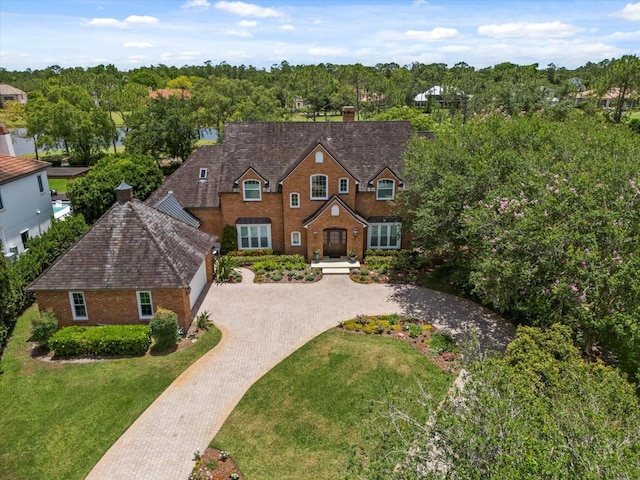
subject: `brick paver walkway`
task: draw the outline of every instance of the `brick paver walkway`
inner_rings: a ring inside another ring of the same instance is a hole
[[[186,480],[193,466],[193,453],[197,450],[204,451],[230,413],[251,385],[278,363],[317,335],[358,314],[409,313],[439,326],[444,326],[461,333],[467,325],[479,328],[482,342],[502,349],[512,337],[515,329],[498,317],[467,300],[417,287],[355,284],[346,276],[325,276],[321,281],[311,284],[253,284],[251,272],[243,270],[243,283],[211,286],[199,310],[208,310],[222,334],[222,341],[179,376],[116,442],[96,465],[87,478],[93,480]]]

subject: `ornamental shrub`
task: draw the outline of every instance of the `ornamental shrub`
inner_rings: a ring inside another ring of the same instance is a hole
[[[60,329],[51,337],[48,343],[50,349],[58,356],[67,357],[92,355],[101,356],[117,356],[144,355],[151,344],[148,327],[144,325],[113,325],[109,326],[87,327],[73,326]]]
[[[49,342],[51,338],[56,332],[58,323],[51,309],[46,311],[40,313],[40,315],[32,320],[31,335],[27,341],[30,342],[35,342],[40,348],[47,349],[49,348]]]
[[[215,279],[217,283],[224,283],[228,281],[232,278],[234,274],[234,270],[237,265],[235,258],[228,256],[225,255],[214,258],[214,269]]]
[[[154,343],[154,349],[161,351],[166,350],[174,346],[180,338],[178,319],[177,315],[173,312],[167,309],[162,308],[158,308],[151,320],[149,324],[151,337]]]
[[[221,238],[221,249],[223,254],[236,251],[238,247],[237,240],[237,232],[236,228],[228,224],[223,227]]]

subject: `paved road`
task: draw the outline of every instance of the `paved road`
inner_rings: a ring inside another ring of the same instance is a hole
[[[467,300],[418,287],[356,284],[346,276],[325,276],[321,281],[311,284],[253,284],[251,272],[243,270],[243,282],[239,284],[212,285],[198,311],[208,310],[223,335],[221,342],[178,377],[114,444],[96,465],[87,478],[91,480],[186,480],[193,467],[193,454],[197,449],[203,452],[249,387],[274,366],[317,335],[358,314],[410,314],[460,334],[468,327],[478,327],[481,343],[502,350],[514,335],[513,327],[494,314]]]

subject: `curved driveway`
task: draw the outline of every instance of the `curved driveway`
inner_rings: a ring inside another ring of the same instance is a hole
[[[251,385],[278,363],[317,335],[358,314],[410,314],[460,335],[470,327],[478,327],[481,344],[503,349],[513,336],[514,328],[498,316],[467,300],[419,287],[399,285],[363,285],[352,282],[346,275],[326,276],[319,282],[308,284],[253,284],[250,271],[243,270],[243,282],[239,284],[212,285],[201,304],[199,312],[208,310],[217,327],[222,330],[222,339],[218,345],[202,357],[172,383],[114,444],[96,465],[87,478],[93,480],[178,480],[187,478],[193,467],[193,453],[197,450],[204,451],[231,412]]]

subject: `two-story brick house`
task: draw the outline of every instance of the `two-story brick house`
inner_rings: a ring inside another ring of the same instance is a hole
[[[346,256],[352,248],[360,258],[366,248],[392,249],[408,246],[402,234],[402,220],[394,214],[393,200],[404,187],[401,175],[404,153],[412,132],[408,122],[287,122],[283,123],[233,123],[226,126],[224,142],[218,145],[201,147],[146,202],[154,205],[171,192],[181,205],[201,222],[200,228],[220,237],[225,224],[236,227],[239,250],[267,248],[289,254],[298,253],[312,259],[315,248],[321,251],[321,256]]]

